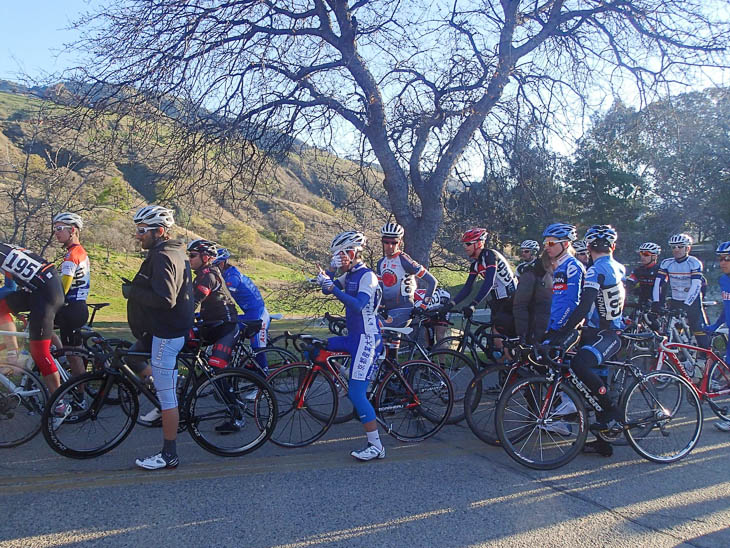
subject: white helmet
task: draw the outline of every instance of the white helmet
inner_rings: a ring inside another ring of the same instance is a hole
[[[524,240],[520,245],[521,250],[525,249],[535,252],[533,253],[538,253],[540,248],[539,244],[536,240]]]
[[[641,252],[648,252],[655,255],[659,255],[661,252],[661,247],[657,244],[653,242],[644,242],[639,246],[638,251]]]
[[[133,220],[134,224],[139,224],[143,223],[153,227],[162,227],[169,228],[174,225],[173,211],[158,205],[150,205],[140,208],[135,214]]]
[[[579,254],[584,253],[588,251],[588,248],[585,240],[576,240],[572,242],[572,246],[575,252]]]
[[[671,236],[668,241],[669,246],[676,245],[691,246],[693,242],[691,237],[685,233],[676,234]]]
[[[62,212],[54,216],[52,223],[60,223],[71,226],[76,226],[80,231],[83,227],[83,220],[78,214],[70,212]]]
[[[342,251],[353,250],[357,252],[362,250],[366,243],[366,238],[363,233],[356,231],[347,231],[339,234],[334,238],[331,244],[330,249],[333,255],[337,254]]]
[[[384,224],[380,231],[382,237],[389,237],[401,239],[404,235],[404,228],[397,223],[388,223]]]

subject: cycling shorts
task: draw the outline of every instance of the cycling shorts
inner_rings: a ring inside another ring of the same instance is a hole
[[[64,292],[59,278],[54,269],[44,285],[32,292],[21,290],[10,293],[4,299],[11,312],[15,314],[23,312],[29,312],[29,328],[30,340],[50,340],[53,333],[54,321],[57,312],[64,305]]]
[[[69,301],[56,313],[55,322],[60,331],[60,338],[63,346],[79,346],[84,342],[78,330],[85,325],[89,316],[88,309],[86,301],[80,300],[78,301]]]

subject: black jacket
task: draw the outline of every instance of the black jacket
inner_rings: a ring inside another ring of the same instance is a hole
[[[553,289],[551,273],[546,272],[540,259],[524,270],[519,279],[517,289],[514,295],[513,312],[516,332],[523,340],[529,343],[539,342],[546,331],[550,316]]]
[[[138,340],[147,334],[166,339],[184,336],[188,333],[193,323],[194,304],[192,286],[191,269],[186,257],[184,243],[176,240],[167,240],[160,242],[150,249],[147,256],[133,280],[127,307],[128,323],[133,334]]]

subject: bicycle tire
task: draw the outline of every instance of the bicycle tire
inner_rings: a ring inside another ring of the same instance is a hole
[[[301,358],[299,358],[292,352],[283,348],[274,346],[269,346],[254,350],[252,358],[262,355],[266,356],[269,372],[285,365],[301,361]]]
[[[675,462],[689,454],[698,442],[702,429],[703,418],[702,405],[693,386],[681,376],[668,371],[656,371],[648,374],[641,379],[637,379],[629,389],[621,410],[626,425],[625,435],[629,443],[638,454],[649,461],[661,464]],[[678,399],[682,404],[673,412],[664,402],[668,399],[672,402]],[[646,425],[652,425],[647,431]]]
[[[12,365],[3,365],[0,369],[0,448],[8,448],[20,445],[35,437],[41,429],[43,412],[48,398],[48,391],[44,384],[39,377],[26,369]]]
[[[276,426],[270,439],[274,444],[284,447],[303,447],[314,442],[323,436],[334,422],[337,413],[338,399],[337,390],[331,377],[322,369],[305,362],[287,365],[274,371],[267,379],[275,395],[278,410]]]
[[[400,441],[415,442],[424,440],[436,434],[447,422],[453,407],[453,390],[447,374],[433,363],[426,361],[411,361],[400,364],[400,370],[408,387],[395,371],[390,371],[380,383],[374,397],[374,406],[376,414],[385,426],[388,433]]]
[[[472,381],[466,391],[463,403],[465,419],[472,432],[480,440],[490,445],[497,446],[501,445],[496,428],[496,409],[497,403],[503,391],[511,367],[507,365],[496,365],[482,370]]]
[[[186,398],[183,415],[188,424],[188,432],[196,443],[205,450],[218,456],[231,457],[242,456],[259,448],[272,436],[277,418],[277,405],[272,388],[262,377],[249,371],[226,369],[205,380]],[[216,429],[224,422],[234,422],[237,430],[223,434]],[[243,397],[252,390],[257,390],[254,401]]]
[[[95,372],[78,376],[68,380],[51,396],[43,415],[42,428],[45,439],[51,448],[58,453],[69,458],[82,459],[92,458],[109,452],[123,441],[133,429],[139,409],[138,397],[135,388],[124,378],[104,372]],[[55,418],[53,411],[61,401],[66,401],[68,405],[72,405],[72,412],[58,427],[54,427]],[[95,387],[93,398],[87,390],[80,391],[76,388],[80,385]],[[114,393],[118,399],[118,403],[110,403],[105,394],[105,388],[108,393]],[[89,446],[79,447],[82,441],[86,441]]]
[[[428,358],[429,361],[439,366],[448,376],[453,388],[454,396],[454,407],[448,420],[448,424],[455,424],[464,420],[464,411],[463,404],[466,391],[469,386],[478,373],[478,369],[470,359],[464,354],[450,350],[436,349],[431,352]]]
[[[572,401],[576,409],[575,413],[562,417],[548,414],[544,419],[538,418],[554,382],[544,377],[535,376],[518,381],[508,390],[504,391],[497,404],[496,425],[499,438],[504,449],[513,460],[529,468],[541,470],[548,470],[560,467],[571,461],[581,452],[588,434],[588,415],[582,399],[574,389],[564,383],[559,386],[561,400],[566,397]],[[553,404],[559,401],[556,394]]]
[[[725,421],[730,421],[730,394],[718,395],[714,395],[718,392],[730,389],[730,367],[723,365],[719,362],[715,362],[711,367],[708,373],[708,392],[706,396],[710,404],[710,407],[714,414]]]

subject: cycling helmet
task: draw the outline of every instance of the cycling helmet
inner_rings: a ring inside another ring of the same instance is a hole
[[[568,241],[572,242],[577,239],[576,229],[574,225],[563,223],[552,223],[543,231],[543,238],[550,237],[554,237],[560,240]]]
[[[332,255],[337,254],[342,251],[352,250],[357,252],[362,250],[366,244],[366,237],[362,232],[356,231],[346,231],[337,235],[332,241],[330,248]]]
[[[587,244],[585,240],[576,240],[572,242],[572,246],[575,252],[581,254],[579,253],[584,253],[588,251],[588,249]]]
[[[217,250],[217,256],[215,260],[214,259],[214,264],[218,264],[223,262],[228,261],[231,255],[228,249],[227,248],[219,247]]]
[[[388,237],[401,239],[404,235],[404,229],[400,224],[394,223],[389,222],[382,226],[380,232],[382,237]]]
[[[143,223],[153,227],[162,227],[169,228],[174,225],[173,211],[158,205],[151,205],[140,208],[135,214],[133,220],[135,224]]]
[[[659,255],[661,252],[661,247],[657,244],[653,242],[644,242],[639,246],[638,251],[640,252],[645,251],[643,252],[648,252],[655,255]]]
[[[730,254],[730,241],[726,241],[718,245],[715,254],[720,255]]]
[[[472,228],[464,233],[462,237],[462,243],[475,243],[480,241],[482,242],[486,240],[488,234],[486,228]]]
[[[78,214],[70,212],[62,212],[53,217],[53,223],[61,223],[65,225],[74,226],[78,228],[79,230],[83,228],[83,220]]]
[[[524,240],[520,245],[520,249],[522,250],[526,249],[534,252],[535,253],[539,252],[540,247],[538,242],[534,240],[531,240],[527,239],[529,240]]]
[[[598,250],[605,250],[609,249],[611,245],[615,244],[618,236],[616,231],[611,225],[592,225],[587,231],[584,238],[586,243],[591,249]]]
[[[215,243],[208,240],[202,239],[196,239],[189,243],[187,247],[188,252],[192,251],[207,255],[211,257],[217,257],[217,247]]]
[[[678,245],[691,246],[693,242],[691,237],[685,233],[676,234],[671,236],[668,241],[668,245]]]

